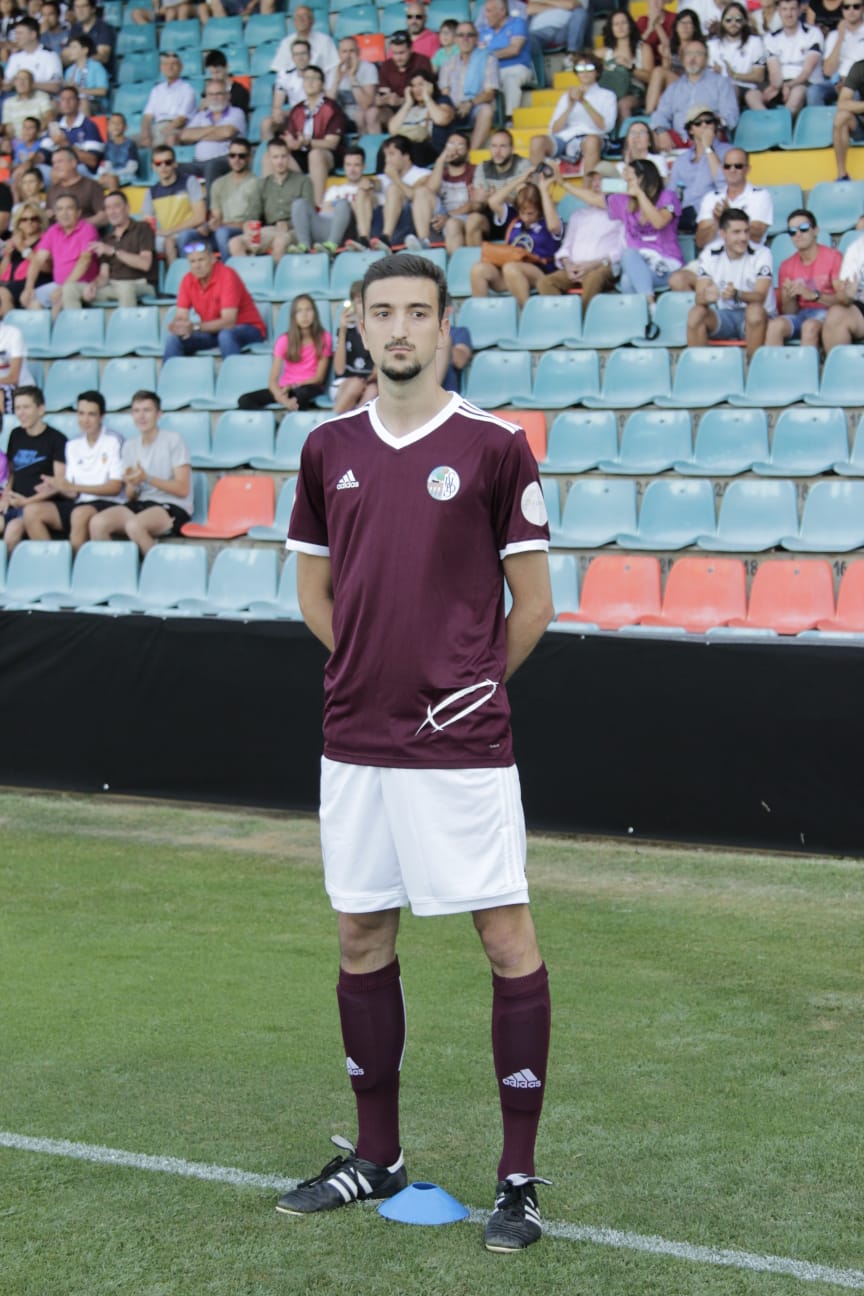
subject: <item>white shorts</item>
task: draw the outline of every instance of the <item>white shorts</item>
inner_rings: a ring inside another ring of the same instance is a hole
[[[354,765],[321,758],[321,834],[326,890],[335,910],[348,913],[377,912],[410,904],[413,913],[424,916],[464,912],[529,902],[525,872],[526,838],[517,767],[470,769],[409,769]]]

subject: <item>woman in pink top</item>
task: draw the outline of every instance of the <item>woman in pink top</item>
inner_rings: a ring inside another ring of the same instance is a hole
[[[314,300],[306,295],[298,295],[291,304],[289,329],[276,340],[268,387],[247,393],[239,398],[238,406],[245,409],[260,409],[275,403],[290,411],[309,408],[323,392],[333,348],[331,334],[323,329]]]

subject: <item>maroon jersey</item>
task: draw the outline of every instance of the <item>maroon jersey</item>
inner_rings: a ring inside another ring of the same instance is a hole
[[[376,401],[317,427],[305,442],[287,544],[290,549],[330,557],[334,595],[334,648],[325,672],[324,751],[334,761],[383,766],[429,768],[506,766],[513,763],[509,706],[502,680],[506,663],[502,559],[519,551],[548,549],[549,530],[536,464],[523,432],[454,395],[437,417],[407,436],[392,438],[379,420]]]

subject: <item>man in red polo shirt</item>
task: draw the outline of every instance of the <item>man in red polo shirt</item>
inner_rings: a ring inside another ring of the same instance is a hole
[[[190,268],[180,283],[175,317],[168,327],[169,334],[163,356],[164,360],[218,347],[223,357],[238,354],[251,344],[266,339],[266,327],[246,287],[234,270],[216,260],[214,253],[203,243],[192,243],[185,246]],[[196,324],[190,319],[190,310],[200,318]]]

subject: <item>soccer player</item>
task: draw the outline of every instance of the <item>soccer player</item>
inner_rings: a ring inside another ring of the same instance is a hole
[[[533,1150],[545,1088],[550,1022],[548,981],[527,901],[524,824],[504,684],[533,649],[553,614],[547,556],[549,530],[537,469],[523,432],[442,389],[435,376],[436,353],[447,337],[445,277],[424,257],[389,255],[370,266],[363,282],[361,331],[378,373],[378,398],[313,430],[304,447],[287,545],[298,552],[298,596],[307,625],[332,653],[326,666],[321,809],[325,886],[338,918],[341,963],[337,992],[346,1062],[358,1109],[358,1147],[334,1137],[348,1152],[279,1200],[277,1210],[294,1216],[396,1194],[408,1183],[399,1135],[399,1071],[406,1036],[396,941],[402,905],[422,916],[470,911],[493,972],[492,1039],[504,1134],[494,1211],[486,1226],[485,1245],[490,1251],[520,1251],[541,1235]],[[514,600],[505,622],[503,579]]]

